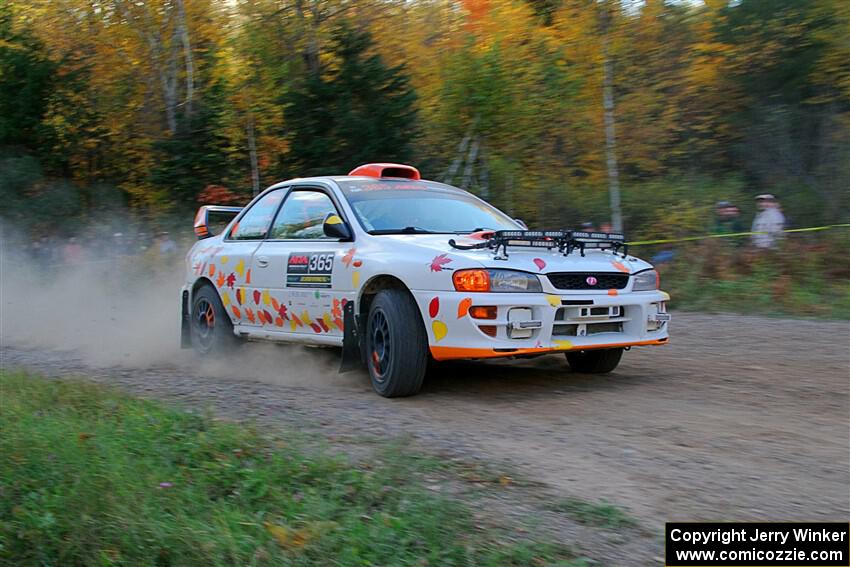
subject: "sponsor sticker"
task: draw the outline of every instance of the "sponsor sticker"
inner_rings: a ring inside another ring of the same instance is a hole
[[[286,282],[286,287],[315,288],[332,288],[332,275],[334,263],[335,252],[331,251],[323,252],[297,253],[290,253],[287,263]]]

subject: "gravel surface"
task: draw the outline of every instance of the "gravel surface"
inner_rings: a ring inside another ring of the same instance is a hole
[[[850,323],[675,312],[670,345],[628,351],[616,373],[602,377],[569,373],[562,357],[555,355],[528,361],[450,364],[436,367],[418,397],[388,401],[372,393],[366,373],[336,374],[335,352],[315,349],[248,344],[232,359],[216,363],[197,361],[188,352],[176,353],[169,364],[106,366],[82,359],[74,353],[17,344],[2,346],[2,365],[7,368],[24,367],[55,375],[83,374],[95,381],[115,384],[138,394],[211,409],[222,416],[255,420],[267,426],[292,426],[320,432],[356,453],[358,437],[411,435],[419,449],[466,461],[484,462],[512,471],[525,482],[475,496],[480,516],[543,524],[547,533],[576,544],[586,554],[612,565],[659,564],[663,551],[663,521],[847,520],[850,515]],[[564,514],[547,511],[547,504],[560,498],[608,501],[630,512],[640,526],[621,533],[583,527]]]

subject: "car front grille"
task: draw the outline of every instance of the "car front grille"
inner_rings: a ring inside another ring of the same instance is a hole
[[[546,274],[549,280],[555,288],[563,290],[597,290],[624,289],[628,283],[629,275],[620,273],[582,273],[561,272]]]

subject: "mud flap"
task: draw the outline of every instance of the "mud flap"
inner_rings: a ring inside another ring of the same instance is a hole
[[[354,313],[354,302],[349,300],[343,308],[343,343],[342,354],[339,372],[343,373],[361,368],[363,363],[361,355],[360,334],[357,323],[357,319]]]
[[[181,324],[180,343],[180,347],[184,349],[191,348],[191,344],[190,325],[188,309],[189,309],[189,295],[188,291],[183,291],[181,301]]]

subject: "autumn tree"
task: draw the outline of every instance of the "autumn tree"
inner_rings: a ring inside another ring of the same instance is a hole
[[[723,9],[723,18],[718,21],[719,34],[733,49],[728,71],[744,96],[744,104],[740,111],[727,117],[730,128],[739,133],[733,151],[734,162],[758,188],[774,191],[793,205],[796,220],[807,217],[811,220],[848,212],[847,193],[830,181],[838,181],[846,187],[849,183],[847,167],[841,168],[841,161],[846,163],[847,119],[850,103],[845,84],[850,66],[850,49],[847,45],[847,4],[827,1],[811,2],[799,0],[744,0]],[[844,132],[844,144],[836,143],[841,137]],[[843,33],[843,42],[835,41]],[[810,198],[813,192],[819,199]]]
[[[19,30],[14,29],[12,7],[8,4],[1,4],[0,9],[0,146],[20,145],[30,150],[39,150],[39,132],[55,82],[56,63],[49,59],[42,43],[27,29]]]
[[[410,162],[418,130],[414,103],[416,99],[403,68],[386,66],[379,56],[371,52],[372,40],[368,33],[343,24],[334,34],[331,54],[335,60],[314,72],[308,73],[301,86],[285,97],[287,126],[290,149],[286,160],[292,175],[343,173],[362,163],[373,161]]]
[[[201,95],[194,101],[195,107],[190,115],[179,117],[175,123],[175,132],[153,144],[152,149],[157,156],[156,163],[150,173],[150,183],[158,188],[183,207],[194,208],[197,204],[197,197],[207,185],[229,185],[234,181],[241,184],[241,179],[235,176],[235,164],[230,155],[228,138],[224,135],[227,99],[224,87],[218,80],[208,84],[199,81]],[[247,190],[247,183],[239,189]]]

